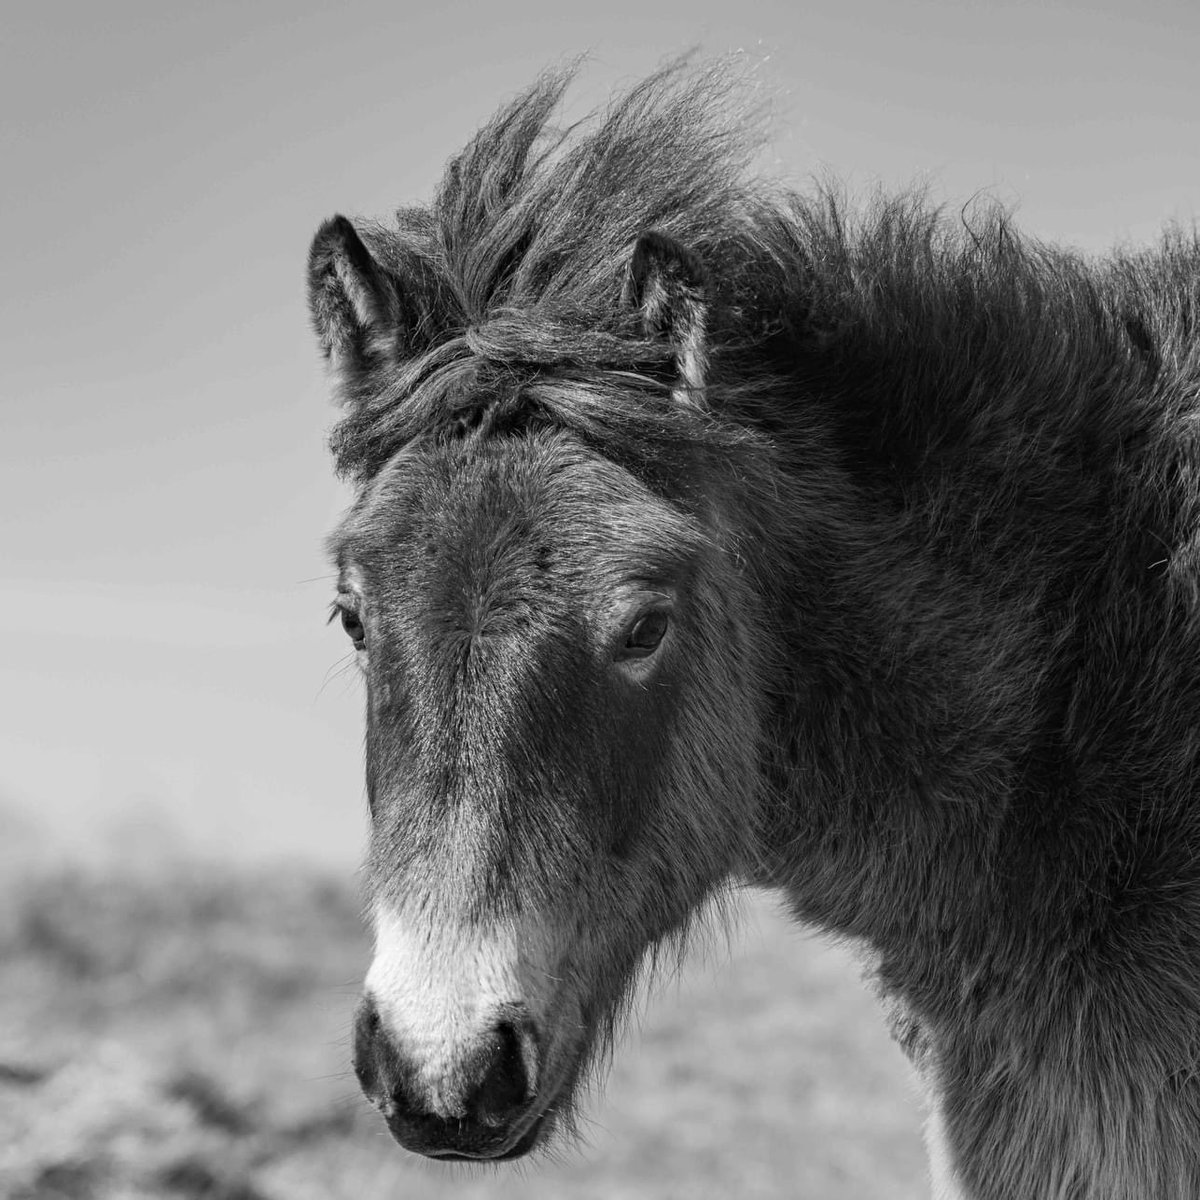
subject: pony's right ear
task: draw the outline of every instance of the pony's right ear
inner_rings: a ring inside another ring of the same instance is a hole
[[[350,376],[399,358],[403,341],[403,304],[397,279],[376,260],[349,219],[338,215],[321,225],[312,242],[308,263],[308,297],[312,320],[322,352],[336,368]]]

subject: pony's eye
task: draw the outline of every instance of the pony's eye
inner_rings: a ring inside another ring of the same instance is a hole
[[[620,657],[624,659],[644,658],[654,653],[665,635],[669,624],[669,617],[666,611],[659,609],[644,613],[633,625],[621,650]]]
[[[365,650],[366,633],[365,628],[358,613],[351,609],[340,607],[339,611],[341,623],[344,630],[351,639],[356,650]]]

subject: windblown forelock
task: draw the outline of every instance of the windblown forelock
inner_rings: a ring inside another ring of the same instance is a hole
[[[525,321],[515,314],[468,331],[403,366],[375,396],[350,412],[334,429],[330,442],[339,471],[361,485],[373,480],[396,454],[413,443],[460,435],[467,429],[505,430],[534,425],[561,429],[579,436],[647,481],[650,476],[638,464],[690,460],[698,451],[727,455],[755,439],[749,432],[694,409],[673,403],[667,385],[647,372],[666,355],[661,345],[643,341],[623,342],[602,333],[585,337]],[[579,347],[587,341],[594,358],[584,359]]]
[[[372,253],[404,285],[401,303],[416,321],[413,341],[399,361],[346,385],[342,397],[347,413],[331,439],[338,471],[362,483],[405,442],[438,429],[497,388],[510,392],[531,376],[571,377],[623,373],[636,394],[663,392],[660,367],[671,352],[659,339],[647,339],[625,296],[631,253],[641,234],[654,228],[696,249],[718,280],[736,275],[748,241],[755,242],[763,206],[744,182],[744,168],[761,142],[758,129],[729,103],[737,70],[727,63],[692,72],[679,60],[643,82],[603,113],[561,130],[551,120],[575,71],[551,72],[494,117],[450,164],[432,206],[399,210],[395,229],[370,228]]]
[[[575,70],[551,72],[495,116],[450,164],[432,209],[443,268],[455,282],[466,323],[474,323],[504,305],[523,308],[544,305],[579,314],[589,328],[611,328],[625,319],[619,303],[630,248],[647,228],[657,228],[690,244],[702,243],[718,253],[720,240],[737,234],[744,202],[743,170],[760,142],[742,113],[731,116],[728,101],[735,73],[727,63],[688,73],[679,60],[646,79],[602,113],[562,130],[550,123]]]

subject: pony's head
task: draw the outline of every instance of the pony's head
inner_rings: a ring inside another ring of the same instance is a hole
[[[527,1153],[568,1117],[584,1070],[605,1042],[648,950],[685,928],[692,914],[753,856],[761,725],[756,600],[723,517],[736,440],[705,408],[716,285],[688,242],[723,246],[714,216],[727,210],[729,153],[713,154],[726,134],[695,120],[696,85],[672,95],[663,76],[634,94],[582,143],[546,146],[545,124],[563,81],[543,83],[498,116],[453,164],[431,210],[404,210],[394,231],[334,218],[319,230],[310,257],[310,300],[319,339],[334,368],[347,415],[333,439],[341,468],[359,482],[358,499],[331,540],[340,576],[336,608],[367,683],[367,785],[372,827],[366,880],[375,948],[355,1026],[355,1067],[364,1090],[403,1146],[441,1158],[503,1159]]]

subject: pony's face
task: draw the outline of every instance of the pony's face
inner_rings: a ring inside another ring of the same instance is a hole
[[[746,678],[751,666],[740,577],[700,522],[563,433],[545,432],[453,442],[401,452],[372,482],[333,539],[340,578],[337,606],[367,682],[367,782],[372,828],[367,879],[375,948],[355,1026],[355,1068],[365,1091],[405,1147],[439,1157],[510,1158],[533,1149],[568,1112],[583,1069],[608,1032],[648,947],[681,927],[714,887],[742,865],[752,838],[758,723]]]
[[[608,1035],[648,948],[681,929],[714,888],[747,863],[755,835],[761,719],[751,590],[724,543],[718,481],[731,474],[728,462],[646,460],[640,433],[645,423],[704,428],[706,279],[694,253],[658,231],[637,237],[606,325],[595,337],[579,327],[579,307],[512,303],[516,245],[487,242],[494,284],[479,290],[480,263],[443,243],[402,242],[335,217],[319,229],[309,257],[309,299],[319,342],[336,371],[362,493],[333,541],[341,579],[337,605],[367,681],[367,783],[372,819],[367,902],[376,945],[355,1027],[355,1066],[363,1087],[403,1146],[435,1157],[497,1159],[525,1154],[565,1121],[585,1067]],[[465,176],[456,167],[438,204],[447,205]],[[486,157],[488,205],[503,180]],[[502,399],[543,406],[521,418]],[[553,275],[559,258],[542,247],[542,267]],[[619,414],[603,428],[579,415]]]

